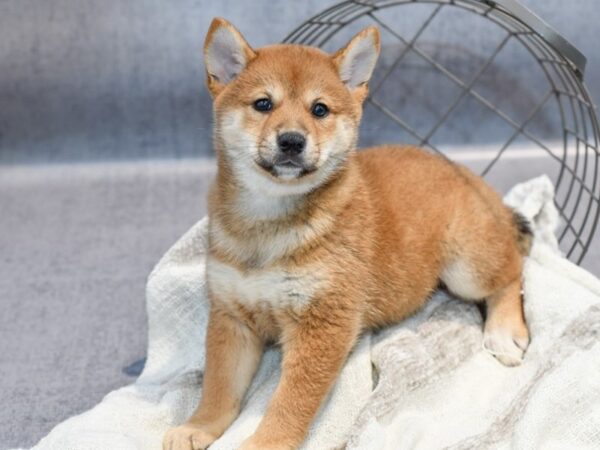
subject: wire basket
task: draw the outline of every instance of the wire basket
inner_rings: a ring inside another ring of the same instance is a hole
[[[287,36],[284,42],[318,46],[330,51],[337,49],[361,28],[375,23],[382,31],[382,53],[371,82],[361,130],[361,145],[400,141],[419,145],[465,163],[502,191],[518,180],[524,180],[546,172],[555,184],[555,203],[562,218],[558,236],[561,248],[572,261],[580,264],[590,246],[600,214],[599,145],[599,126],[594,107],[583,81],[586,59],[580,52],[530,11],[514,0],[351,0],[339,3],[308,20]]]

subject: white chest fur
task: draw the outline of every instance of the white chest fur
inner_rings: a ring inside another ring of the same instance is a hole
[[[229,303],[239,303],[250,308],[260,308],[279,309],[292,308],[298,312],[306,307],[314,296],[324,286],[325,278],[323,271],[312,267],[296,269],[293,273],[282,268],[271,268],[250,270],[243,272],[234,267],[209,257],[207,264],[207,280],[213,293],[217,296],[218,300]]]

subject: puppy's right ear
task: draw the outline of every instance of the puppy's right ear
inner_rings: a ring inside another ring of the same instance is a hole
[[[224,87],[236,77],[256,55],[238,30],[226,20],[221,18],[214,18],[211,24],[205,39],[204,50],[204,56],[207,75],[207,86],[213,97],[215,97],[222,91]]]

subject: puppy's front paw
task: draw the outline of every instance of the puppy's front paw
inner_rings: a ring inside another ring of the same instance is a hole
[[[525,350],[527,349],[529,342],[529,337],[525,329],[525,333],[513,334],[509,333],[505,330],[486,330],[484,334],[484,347],[488,352],[494,356],[503,364],[507,366],[517,366],[521,364]]]
[[[163,450],[204,450],[216,440],[216,437],[200,428],[201,427],[191,424],[185,424],[168,430],[163,440]]]
[[[278,444],[274,443],[260,442],[256,437],[252,436],[244,441],[238,450],[294,450],[297,446],[290,445]]]

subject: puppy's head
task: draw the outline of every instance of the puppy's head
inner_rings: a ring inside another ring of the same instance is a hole
[[[215,122],[215,138],[219,157],[236,179],[250,189],[272,194],[304,193],[311,190],[333,176],[344,164],[349,153],[354,150],[363,102],[368,92],[367,83],[372,73],[380,48],[379,31],[373,26],[359,33],[343,48],[331,56],[315,48],[293,45],[276,45],[253,50],[239,32],[228,21],[218,18],[213,20],[205,41],[204,53],[208,87],[214,100]]]

